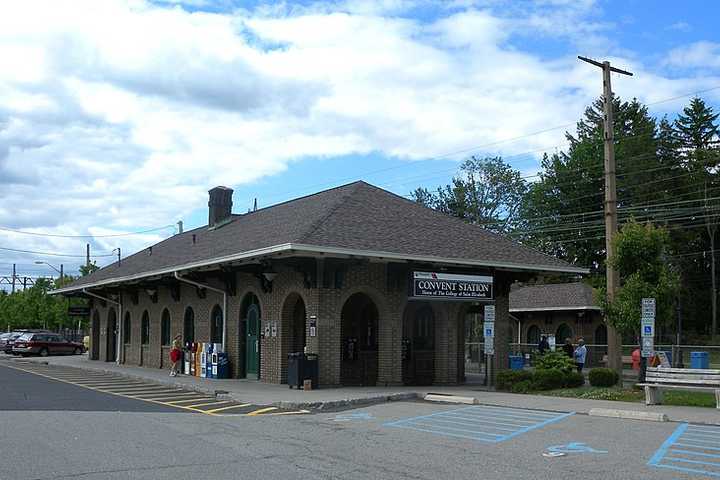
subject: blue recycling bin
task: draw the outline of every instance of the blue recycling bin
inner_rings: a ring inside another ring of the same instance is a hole
[[[709,369],[709,356],[708,352],[690,352],[690,369]]]
[[[509,357],[510,363],[510,369],[513,370],[522,370],[524,366],[524,360],[523,356],[519,355],[515,356],[516,355],[512,355]]]

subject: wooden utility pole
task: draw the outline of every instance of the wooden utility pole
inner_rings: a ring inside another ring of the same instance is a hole
[[[12,282],[11,293],[15,293],[16,281],[16,264],[13,264],[12,273]]]
[[[604,169],[605,185],[604,196],[606,251],[606,271],[607,297],[608,303],[613,302],[619,283],[619,276],[614,267],[610,264],[609,260],[614,254],[613,240],[618,231],[617,208],[616,171],[614,149],[613,96],[611,85],[611,72],[632,76],[632,73],[612,67],[608,60],[601,63],[585,57],[579,56],[581,60],[601,68],[603,72],[603,94],[604,116],[603,128],[604,134]],[[605,321],[607,325],[608,337],[608,367],[613,369],[622,375],[622,340],[615,328],[611,325],[606,315]]]
[[[87,243],[86,246],[86,267],[90,268],[90,243]]]

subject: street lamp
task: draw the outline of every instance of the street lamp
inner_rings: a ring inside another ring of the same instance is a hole
[[[64,278],[64,266],[65,265],[61,264],[59,269],[47,262],[43,261],[35,261],[34,263],[39,265],[43,264],[48,266],[52,268],[54,270],[59,273],[60,277],[60,281],[62,282]]]

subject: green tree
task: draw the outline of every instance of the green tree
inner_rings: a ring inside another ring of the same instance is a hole
[[[85,265],[80,265],[79,269],[81,276],[86,276],[98,270],[99,270],[99,268],[96,263],[95,261],[91,261],[91,262]]]
[[[620,279],[620,286],[612,303],[607,303],[605,287],[600,288],[598,298],[611,324],[622,333],[626,335],[633,334],[637,335],[640,325],[642,298],[656,298],[656,316],[658,324],[669,323],[673,316],[673,305],[679,285],[678,275],[670,269],[668,262],[668,250],[670,239],[666,229],[648,224],[641,224],[631,220],[625,224],[614,240],[615,254],[609,261],[617,269]]]
[[[499,157],[489,157],[483,158],[471,157],[462,163],[457,174],[452,180],[451,184],[439,188],[434,193],[422,188],[415,190],[411,195],[416,202],[462,219],[469,223],[480,225],[495,231],[507,231],[513,227],[519,206],[527,190],[527,184],[518,171],[514,169]]]
[[[720,133],[717,122],[720,113],[716,113],[702,99],[695,97],[685,109],[675,122],[675,130],[678,146],[678,157],[682,159],[683,165],[687,171],[692,187],[688,188],[691,195],[693,191],[703,200],[703,217],[709,244],[711,291],[710,289],[711,307],[711,319],[710,332],[713,336],[717,334],[718,330],[716,255],[715,243],[720,213],[720,202],[715,198],[720,186],[720,179],[718,175],[718,168],[720,164]]]

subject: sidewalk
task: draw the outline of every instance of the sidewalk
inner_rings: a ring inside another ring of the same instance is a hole
[[[720,411],[712,408],[669,406],[647,406],[643,403],[592,400],[534,395],[526,395],[489,391],[482,386],[414,387],[346,387],[322,389],[308,391],[289,389],[287,385],[268,384],[257,381],[232,379],[216,380],[185,376],[169,377],[166,370],[128,366],[118,366],[113,363],[89,361],[86,355],[78,356],[35,358],[23,358],[22,361],[46,362],[51,365],[60,365],[88,370],[109,372],[135,378],[212,394],[225,395],[240,402],[296,409],[337,409],[390,401],[415,400],[429,393],[448,394],[476,398],[480,404],[585,414],[594,408],[602,408],[660,413],[666,414],[670,421],[699,423],[720,425]]]

